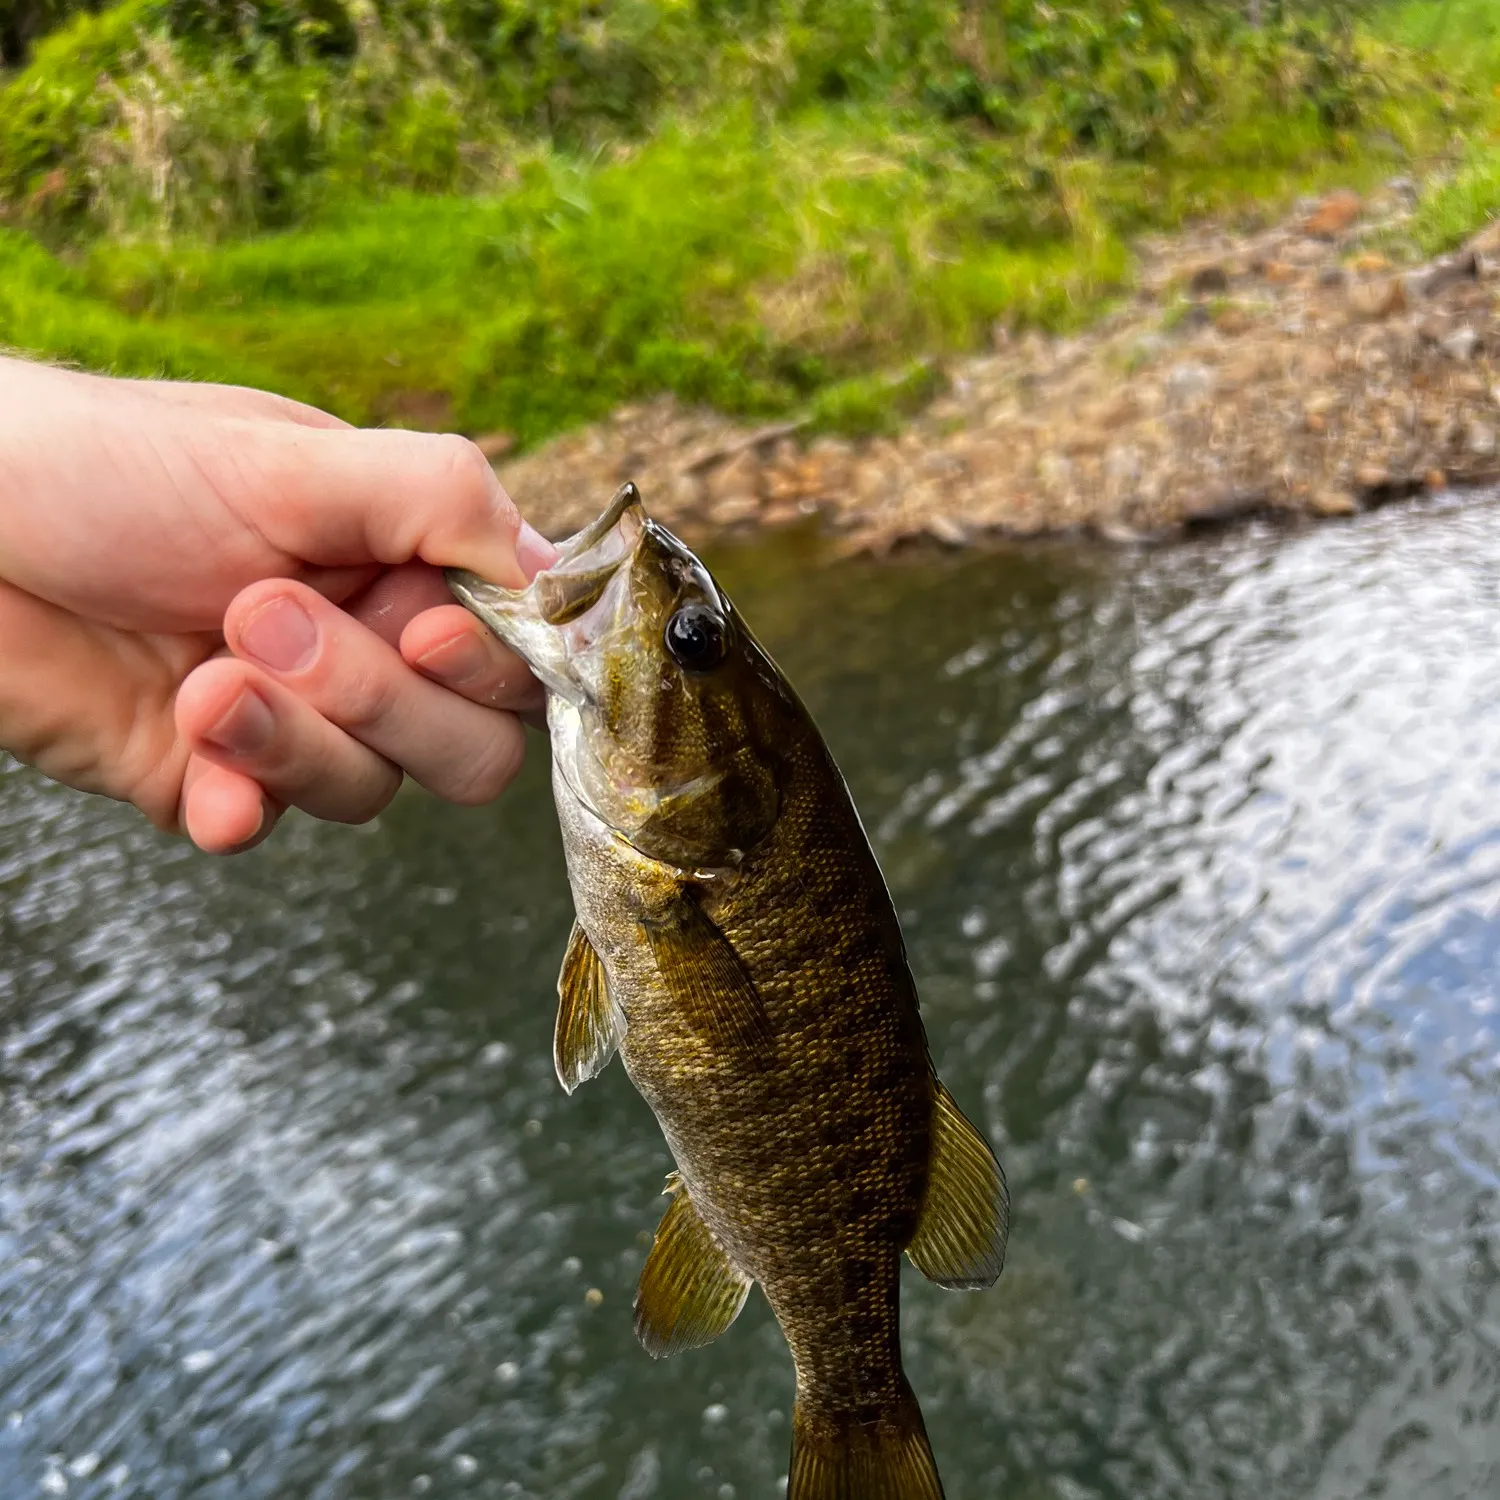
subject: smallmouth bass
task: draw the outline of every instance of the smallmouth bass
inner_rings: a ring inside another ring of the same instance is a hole
[[[628,484],[598,520],[562,545],[559,559],[523,590],[506,590],[455,569],[447,575],[454,594],[527,662],[546,688],[554,789],[577,916],[561,969],[554,1051],[559,1080],[570,1093],[616,1053],[660,1123],[677,1165],[635,1301],[635,1331],[655,1357],[708,1343],[728,1328],[758,1281],[787,1339],[797,1372],[788,1500],[941,1500],[942,1491],[919,1407],[902,1369],[898,1316],[901,1253],[938,1284],[958,1290],[991,1286],[1001,1272],[1010,1212],[1003,1174],[992,1152],[934,1074],[896,914],[844,782],[809,714],[698,559],[646,512]]]

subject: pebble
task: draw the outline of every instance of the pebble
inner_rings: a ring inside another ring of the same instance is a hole
[[[1334,490],[1324,490],[1313,493],[1309,507],[1316,513],[1323,516],[1348,516],[1356,514],[1359,508],[1355,498],[1346,491]]]
[[[1212,391],[1214,382],[1213,372],[1204,364],[1196,362],[1182,362],[1172,367],[1167,376],[1167,389],[1169,397],[1179,405],[1189,405],[1205,399]]]
[[[1196,297],[1207,297],[1227,292],[1229,287],[1229,276],[1224,267],[1218,264],[1208,264],[1197,268],[1190,276],[1188,284],[1189,293]]]
[[[1382,320],[1405,310],[1407,306],[1406,290],[1402,280],[1395,278],[1386,278],[1377,281],[1354,283],[1348,289],[1347,298],[1350,311],[1355,317],[1366,320]]]
[[[1440,347],[1448,357],[1457,361],[1466,362],[1472,358],[1479,344],[1479,336],[1472,326],[1462,325],[1446,335],[1440,341]]]
[[[1320,239],[1334,239],[1346,232],[1359,217],[1362,205],[1360,196],[1351,190],[1340,190],[1327,195],[1302,224],[1303,232],[1309,236]]]

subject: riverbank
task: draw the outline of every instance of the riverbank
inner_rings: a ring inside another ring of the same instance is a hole
[[[794,523],[816,514],[851,552],[879,552],[922,539],[955,546],[991,537],[1086,531],[1122,541],[1162,537],[1256,512],[1339,517],[1427,488],[1490,481],[1500,475],[1500,219],[1451,254],[1423,261],[1402,255],[1418,194],[1414,183],[1398,177],[1365,198],[1346,190],[1302,202],[1289,218],[1250,234],[1214,226],[1138,243],[1139,279],[1131,298],[1091,329],[1065,338],[996,329],[991,351],[929,367],[942,392],[897,435],[860,440],[807,434],[796,423],[740,424],[667,398],[621,409],[611,418],[497,465],[502,481],[543,529],[561,535],[595,514],[614,483],[634,478],[655,515],[694,537]]]

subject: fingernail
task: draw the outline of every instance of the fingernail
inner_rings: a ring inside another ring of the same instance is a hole
[[[518,530],[515,543],[516,558],[528,582],[555,562],[559,554],[558,549],[527,522],[523,520]]]
[[[461,686],[475,679],[488,665],[488,657],[481,642],[470,634],[453,638],[431,649],[418,658],[416,665],[427,674],[449,685]]]
[[[238,632],[239,644],[243,651],[271,669],[280,672],[292,672],[308,665],[316,652],[318,641],[316,625],[303,607],[292,598],[280,595],[257,609]]]
[[[245,756],[257,753],[269,744],[275,729],[274,716],[268,704],[252,689],[244,689],[231,707],[203,736],[205,740],[233,754]]]

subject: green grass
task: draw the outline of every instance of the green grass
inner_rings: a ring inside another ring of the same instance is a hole
[[[691,10],[615,0],[582,57],[542,29],[494,56],[455,45],[275,29],[311,12],[305,0],[259,0],[261,31],[207,34],[202,0],[131,0],[50,38],[0,92],[0,186],[11,227],[0,231],[0,343],[99,368],[252,381],[316,402],[357,421],[397,420],[419,408],[467,431],[506,429],[526,444],[659,390],[748,415],[805,414],[815,428],[879,431],[934,393],[931,357],[984,344],[995,322],[1073,329],[1109,305],[1131,281],[1130,236],[1206,213],[1269,213],[1297,194],[1335,183],[1371,184],[1468,132],[1478,140],[1493,126],[1500,55],[1479,0],[1454,0],[1466,70],[1422,61],[1417,27],[1439,4],[1383,12],[1334,72],[1324,64],[1319,35],[1174,29],[1176,12],[1147,4],[1144,40],[1114,0],[1069,6],[1049,29],[1007,32],[1010,54],[956,47],[936,0],[913,3],[905,42],[865,37],[869,0],[845,0],[818,26],[739,22],[708,32]],[[1496,204],[1493,152],[1478,144],[1470,168],[1423,212],[1452,235]],[[721,104],[734,78],[743,102]]]
[[[1419,252],[1430,255],[1452,249],[1500,213],[1500,8],[1490,0],[1407,0],[1380,13],[1379,32],[1393,43],[1432,59],[1455,91],[1473,98],[1478,106],[1465,123],[1462,155],[1451,172],[1445,174],[1423,191],[1410,236]]]

